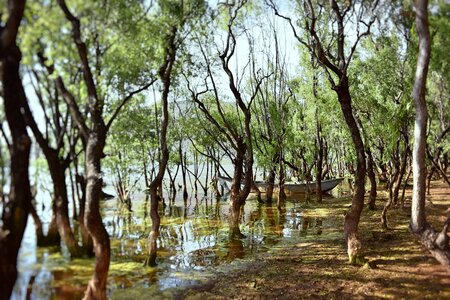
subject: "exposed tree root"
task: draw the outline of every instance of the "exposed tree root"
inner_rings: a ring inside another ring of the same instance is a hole
[[[423,230],[419,232],[411,232],[419,238],[421,242],[436,260],[440,262],[441,264],[450,268],[450,252],[449,237],[447,233],[448,229],[450,225],[450,217],[448,217],[444,225],[443,229],[439,232],[435,231],[431,225],[427,224]]]

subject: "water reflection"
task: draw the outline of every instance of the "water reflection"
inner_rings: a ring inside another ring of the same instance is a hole
[[[245,238],[230,240],[228,233],[228,202],[211,198],[203,198],[172,201],[167,201],[165,206],[160,206],[161,222],[160,235],[158,239],[158,266],[154,268],[142,267],[146,255],[148,231],[151,223],[148,213],[148,198],[142,193],[133,198],[133,213],[114,200],[103,202],[102,212],[107,230],[111,238],[111,267],[109,281],[109,291],[111,295],[120,295],[121,289],[154,288],[160,291],[170,287],[187,285],[206,275],[209,268],[270,250],[274,246],[292,239],[321,234],[325,227],[334,226],[318,217],[306,216],[299,201],[290,199],[283,201],[280,208],[274,204],[261,204],[254,200],[247,200],[242,215],[241,230]],[[36,249],[35,243],[33,223],[29,222],[19,258],[20,275],[14,291],[13,299],[23,299],[80,298],[92,271],[93,260],[85,259],[69,261],[66,257],[53,255],[50,249]],[[199,272],[193,277],[192,272]]]

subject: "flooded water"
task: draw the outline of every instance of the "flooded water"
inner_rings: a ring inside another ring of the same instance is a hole
[[[287,199],[281,209],[277,209],[276,203],[260,205],[256,200],[246,200],[240,228],[245,237],[240,240],[230,240],[228,234],[228,201],[204,198],[200,199],[178,200],[161,208],[161,225],[158,249],[157,268],[144,267],[143,263],[147,253],[147,240],[151,223],[148,213],[149,201],[144,194],[136,194],[132,200],[132,213],[115,200],[104,201],[102,207],[102,213],[106,227],[111,238],[111,264],[108,284],[109,296],[114,299],[136,299],[136,295],[144,295],[148,298],[156,297],[169,298],[172,289],[204,282],[213,275],[216,268],[244,259],[249,259],[261,253],[269,251],[275,247],[296,241],[306,236],[317,236],[337,228],[335,219],[320,215],[311,204],[306,210],[302,199]],[[12,299],[80,299],[92,272],[95,259],[69,259],[67,251],[63,248],[61,254],[58,249],[44,248],[37,248],[33,222],[30,217],[20,252],[18,266],[20,274],[15,287]]]

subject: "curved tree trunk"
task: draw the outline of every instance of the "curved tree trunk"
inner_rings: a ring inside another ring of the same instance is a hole
[[[17,276],[17,257],[27,222],[32,197],[30,187],[28,170],[31,141],[28,135],[24,118],[21,112],[23,103],[27,101],[19,73],[21,53],[16,43],[17,32],[21,22],[25,6],[25,0],[8,1],[8,19],[0,32],[0,59],[1,65],[0,69],[3,93],[4,112],[6,116],[12,139],[10,147],[10,186],[8,198],[4,203],[1,219],[0,236],[0,300],[6,300],[10,298]]]
[[[149,238],[149,252],[144,265],[155,266],[156,264],[157,250],[157,239],[159,235],[160,218],[158,212],[158,205],[159,199],[158,190],[162,183],[163,178],[169,159],[169,152],[166,138],[169,119],[168,104],[168,100],[171,84],[172,69],[176,59],[176,54],[177,48],[176,43],[176,39],[178,28],[173,26],[167,36],[168,43],[165,50],[166,54],[166,60],[159,71],[159,75],[163,83],[162,102],[162,112],[160,138],[161,159],[159,163],[159,169],[157,174],[151,183],[149,188],[150,192],[151,205],[150,214],[152,222],[152,226]]]
[[[101,159],[103,156],[103,150],[106,138],[106,132],[101,121],[97,128],[94,128],[89,135],[87,143],[85,156],[86,158],[86,175],[87,179],[86,186],[86,196],[85,221],[86,227],[91,237],[92,237],[96,262],[93,275],[88,285],[84,299],[107,299],[106,290],[108,273],[110,261],[110,243],[109,236],[103,224],[99,206],[103,183],[101,171]]]
[[[241,190],[241,186],[243,174],[244,158],[246,151],[245,143],[240,143],[240,147],[238,147],[236,155],[233,163],[234,167],[233,179],[231,185],[229,214],[230,238],[241,238],[242,236],[239,228],[241,207],[245,201],[246,198],[249,193],[250,188],[246,194]]]
[[[344,233],[348,248],[347,250],[350,263],[355,264],[360,264],[364,263],[364,255],[361,243],[357,234],[360,217],[364,204],[366,164],[366,160],[364,146],[356,121],[353,115],[351,101],[348,84],[348,80],[345,76],[345,80],[341,79],[341,85],[336,88],[340,105],[346,122],[351,134],[352,139],[357,157],[357,165],[355,173],[355,188],[352,200],[352,205],[350,211],[346,214],[344,224]]]
[[[426,146],[427,108],[425,98],[425,90],[431,49],[429,28],[428,25],[428,0],[415,0],[416,14],[416,26],[419,38],[419,51],[416,69],[413,96],[416,113],[414,132],[413,161],[413,194],[411,212],[410,230],[421,239],[422,243],[441,264],[450,267],[450,253],[449,238],[447,233],[450,222],[450,217],[447,219],[441,232],[437,232],[426,222],[425,205],[426,181],[426,166],[425,162]]]

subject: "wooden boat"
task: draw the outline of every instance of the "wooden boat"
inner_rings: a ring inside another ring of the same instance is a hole
[[[289,191],[292,193],[306,193],[306,189],[309,188],[309,191],[313,193],[316,191],[316,186],[317,182],[315,181],[311,181],[307,184],[304,182],[292,183],[288,182],[284,184],[285,190]],[[327,192],[333,189],[340,183],[343,181],[343,178],[337,178],[333,179],[323,180],[321,182],[321,191],[323,192]]]
[[[317,181],[311,181],[307,183],[305,182],[286,182],[284,185],[286,192],[291,193],[306,193],[306,189],[309,188],[310,192],[315,193]],[[321,188],[322,192],[327,192],[331,190],[337,186],[337,185],[343,181],[343,178],[334,178],[336,179],[321,180]],[[220,185],[226,190],[230,190],[231,186],[232,178],[222,176],[218,176],[217,178]],[[255,181],[255,185],[263,192],[264,192],[268,185],[266,181]]]

